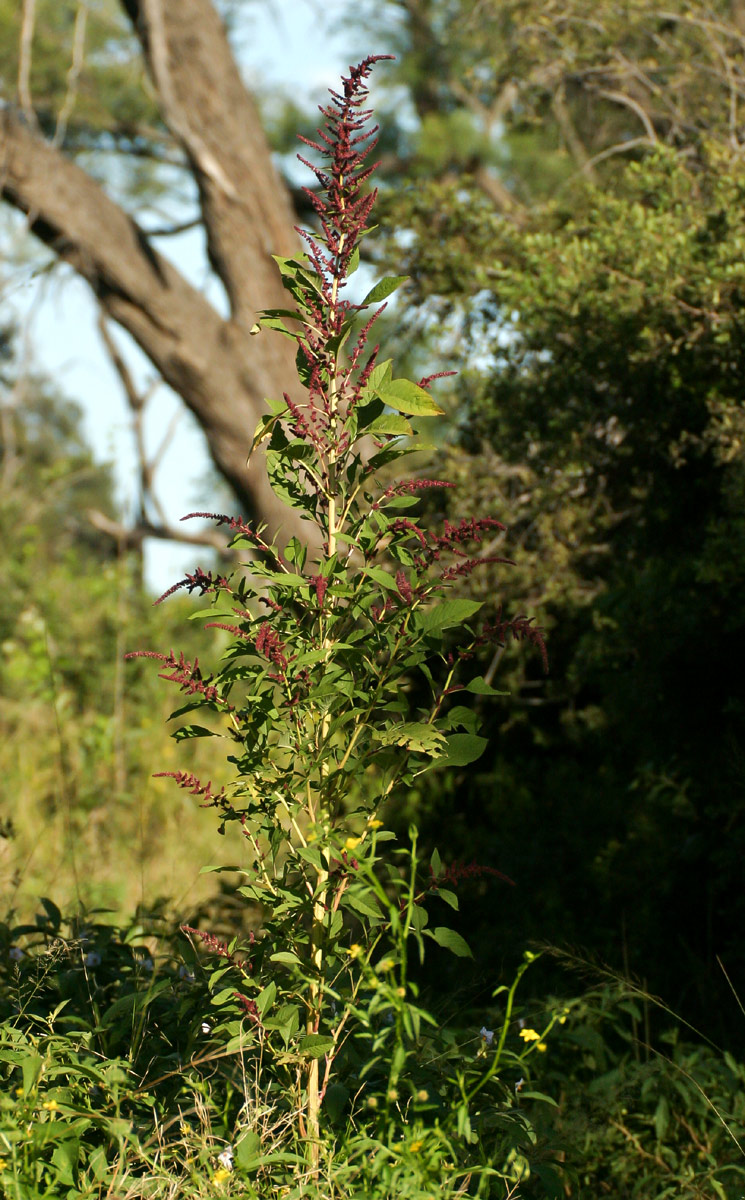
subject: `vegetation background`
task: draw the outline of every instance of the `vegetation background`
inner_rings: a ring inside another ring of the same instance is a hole
[[[515,887],[474,879],[459,919],[476,952],[470,994],[485,994],[535,941],[571,951],[544,959],[525,982],[537,994],[580,991],[572,957],[627,975],[736,1056],[745,1053],[745,1026],[729,987],[745,978],[743,889],[745,704],[741,668],[745,581],[744,325],[745,267],[745,16],[740,4],[534,3],[530,0],[359,0],[335,14],[353,49],[398,55],[376,94],[381,133],[381,231],[367,271],[407,274],[411,282],[385,327],[386,350],[412,369],[459,371],[441,386],[450,427],[426,469],[456,482],[472,516],[495,512],[509,528],[499,546],[517,565],[467,581],[492,614],[526,611],[547,629],[551,672],[510,648],[482,665],[510,694],[488,713],[490,748],[476,764],[429,780],[396,820],[417,822],[424,845],[501,870]],[[185,765],[164,727],[168,701],[147,671],[123,667],[122,653],[145,640],[182,647],[187,598],[156,609],[143,579],[142,540],[172,534],[175,516],[157,503],[153,456],[141,442],[146,396],[125,343],[101,325],[129,400],[140,457],[136,512],[121,512],[112,465],[95,460],[82,432],[80,411],[30,357],[8,315],[2,341],[0,512],[4,584],[0,628],[0,879],[6,907],[27,916],[43,893],[68,912],[80,903],[111,908],[118,919],[163,898],[173,912],[192,921],[200,903],[228,913],[198,869],[222,855],[220,839],[193,799],[150,776]],[[14,253],[42,271],[65,259],[94,286],[108,320],[128,330],[204,427],[216,474],[194,481],[194,508],[226,492],[271,523],[275,514],[261,486],[241,475],[244,448],[226,451],[208,397],[230,395],[230,421],[250,440],[253,410],[287,362],[251,362],[250,314],[273,300],[256,262],[256,229],[231,228],[231,208],[192,116],[169,112],[145,31],[148,4],[0,4],[3,195],[48,249],[20,230]],[[222,326],[175,280],[164,297],[121,280],[113,226],[110,246],[86,247],[45,194],[24,193],[18,181],[37,150],[79,167],[147,229],[169,211],[174,226],[200,221],[207,231],[209,260],[233,307]],[[282,254],[299,197],[294,176],[282,185],[259,145],[256,121],[224,136],[246,136],[251,150],[238,184],[290,214],[257,219]],[[296,129],[311,132],[316,116],[278,93],[257,97],[278,173],[286,168]],[[222,375],[183,370],[193,339],[227,338]],[[669,1030],[669,1014],[650,1006],[630,1017],[633,1035],[654,1045]],[[252,3],[222,5],[235,42],[251,34]],[[236,237],[247,246],[242,283],[224,266]],[[217,770],[206,738],[189,764],[204,779]],[[166,320],[179,351],[156,345],[157,323]],[[455,974],[429,982],[441,988],[465,988],[462,962]],[[206,531],[195,554],[206,567],[214,550]],[[447,493],[437,492],[436,510],[447,517]]]

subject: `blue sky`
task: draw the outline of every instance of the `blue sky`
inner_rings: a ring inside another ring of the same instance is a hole
[[[98,458],[114,461],[120,497],[126,506],[134,497],[135,464],[127,410],[118,380],[101,345],[96,326],[96,309],[86,285],[65,268],[52,274],[34,274],[29,265],[5,273],[3,299],[15,310],[31,350],[33,363],[49,374],[63,391],[84,406],[86,433]],[[349,0],[266,0],[246,9],[250,20],[240,41],[240,63],[248,83],[266,89],[278,84],[295,92],[299,99],[322,100],[324,91],[366,50],[354,44],[354,35],[329,32],[336,12],[349,11]],[[204,476],[208,462],[199,428],[179,400],[161,385],[152,404],[146,439],[151,449],[157,446],[175,413],[181,413],[175,435],[158,474],[158,494],[173,521],[195,506],[210,502],[207,489],[189,482]],[[150,586],[161,591],[198,560],[199,549],[158,542],[148,547],[146,569]],[[207,280],[199,236],[191,235],[162,244],[162,252],[176,257],[180,269],[201,285]],[[141,383],[152,377],[152,368],[123,334],[119,339]]]

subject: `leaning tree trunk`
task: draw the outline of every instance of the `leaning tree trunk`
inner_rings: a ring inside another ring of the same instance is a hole
[[[295,531],[292,515],[271,491],[262,465],[245,465],[251,438],[266,398],[278,395],[295,376],[291,342],[272,334],[248,335],[258,309],[287,303],[271,254],[288,254],[298,250],[289,196],[273,165],[254,102],[243,85],[223,27],[211,0],[121,0],[139,39],[157,93],[163,120],[183,149],[198,189],[210,261],[225,289],[230,313],[225,319],[150,242],[144,232],[98,183],[7,106],[0,116],[0,195],[27,215],[31,231],[90,284],[104,312],[132,336],[162,377],[182,398],[203,429],[213,462],[251,514],[286,536]]]

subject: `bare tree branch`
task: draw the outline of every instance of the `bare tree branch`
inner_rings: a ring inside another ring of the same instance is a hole
[[[176,527],[169,525],[156,526],[146,520],[136,526],[131,528],[111,519],[98,510],[90,509],[86,512],[88,519],[95,528],[113,538],[122,549],[140,549],[144,540],[148,538],[155,538],[160,540],[175,541],[206,547],[216,550],[222,555],[230,557],[225,538],[218,530],[205,529],[202,531],[190,533],[181,531]]]
[[[254,102],[244,86],[219,17],[210,0],[121,0],[142,44],[145,57],[163,105],[163,118],[185,151],[198,186],[210,261],[226,290],[234,321],[248,330],[254,322],[256,309],[267,306],[266,291],[256,273],[256,261],[267,260],[270,254],[292,254],[299,248],[293,228],[295,219],[288,196],[274,166]]]
[[[204,429],[213,461],[251,512],[258,513],[275,531],[283,524],[288,533],[295,532],[292,517],[270,489],[265,473],[254,466],[249,474],[246,463],[253,430],[264,407],[264,398],[278,393],[284,380],[294,377],[294,362],[282,338],[264,335],[250,340],[235,322],[223,320],[210,304],[151,244],[136,223],[79,167],[29,129],[7,109],[0,114],[0,195],[27,215],[31,231],[89,282],[104,312],[131,334],[167,382],[184,400]],[[267,306],[279,306],[286,300],[273,263],[266,252],[252,262],[252,284]]]
[[[58,116],[52,144],[58,146],[63,143],[69,119],[73,112],[77,95],[78,83],[84,61],[85,41],[88,9],[85,0],[78,0],[74,27],[71,64],[67,75],[65,100]]]
[[[30,76],[32,57],[32,46],[35,24],[35,0],[23,0],[22,8],[19,53],[17,89],[19,105],[29,125],[36,125],[36,118],[33,106],[30,83]]]

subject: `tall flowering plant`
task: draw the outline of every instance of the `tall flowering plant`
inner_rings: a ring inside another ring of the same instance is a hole
[[[217,521],[248,554],[247,572],[232,580],[200,569],[174,586],[211,595],[207,625],[231,636],[219,667],[210,673],[180,655],[137,651],[160,662],[163,676],[185,693],[177,718],[199,709],[209,714],[209,726],[183,723],[175,737],[223,736],[233,774],[216,788],[184,770],[173,779],[216,810],[223,830],[233,822],[251,850],[252,870],[242,893],[263,910],[262,932],[251,947],[240,989],[225,989],[222,1002],[239,1008],[263,1056],[294,1091],[299,1127],[315,1164],[331,1084],[344,1088],[349,1100],[384,1077],[383,1107],[392,1103],[406,1074],[407,1038],[416,1041],[422,1020],[406,965],[412,937],[421,954],[427,938],[459,954],[470,953],[462,938],[445,926],[430,927],[424,902],[431,896],[457,907],[452,871],[435,859],[428,878],[418,884],[416,854],[407,873],[393,860],[386,883],[380,846],[394,837],[383,828],[381,808],[428,770],[473,762],[485,749],[476,714],[463,700],[496,694],[468,662],[481,642],[528,638],[544,653],[540,632],[524,617],[479,626],[479,602],[452,596],[453,582],[487,562],[509,561],[483,549],[504,528],[493,516],[427,529],[415,513],[419,492],[453,486],[441,480],[395,477],[392,468],[417,449],[415,425],[442,412],[427,388],[437,376],[415,382],[396,376],[391,360],[381,361],[371,332],[402,277],[385,277],[357,304],[346,296],[377,192],[368,187],[377,128],[369,125],[367,82],[376,56],[353,67],[324,109],[317,141],[307,142],[318,189],[305,189],[318,217],[316,231],[299,230],[306,253],[276,260],[289,299],[287,308],[263,311],[254,332],[274,331],[296,343],[297,382],[260,420],[251,453],[263,448],[272,488],[308,522],[308,545],[294,537],[283,550],[250,521],[222,514],[190,513]]]

